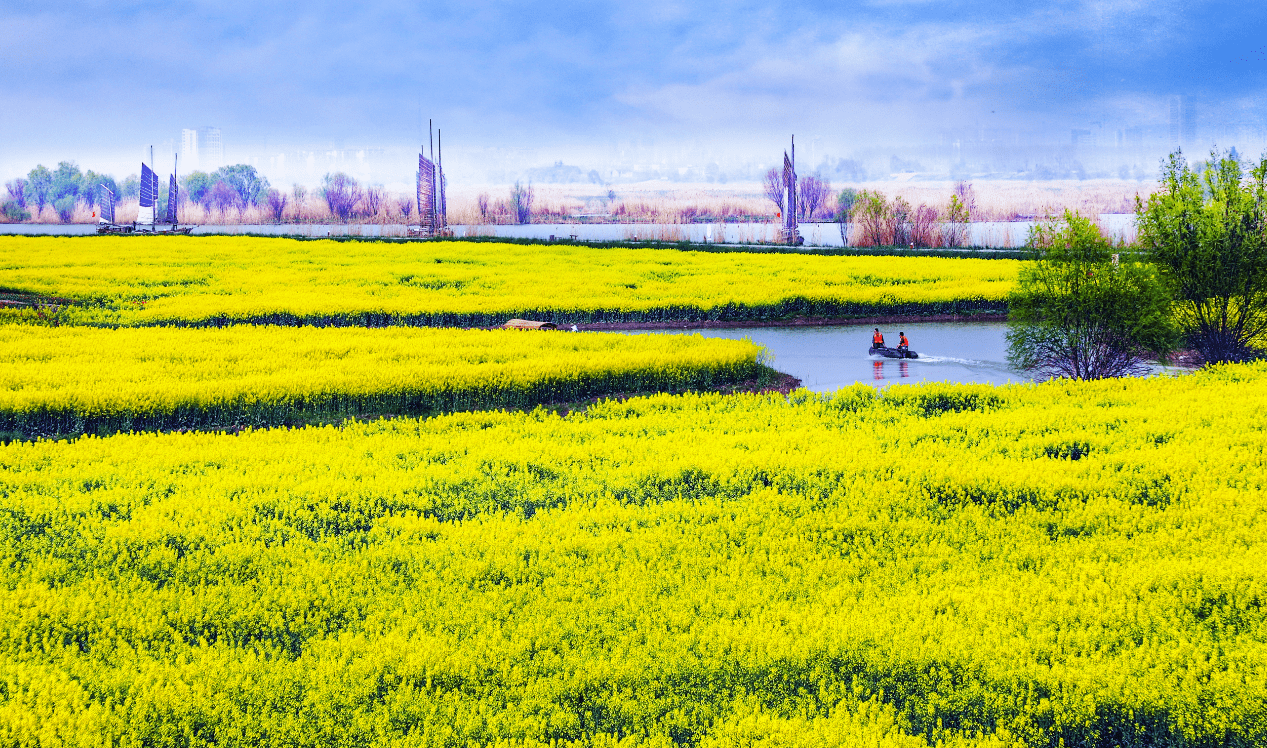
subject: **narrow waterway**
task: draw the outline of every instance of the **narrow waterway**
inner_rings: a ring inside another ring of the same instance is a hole
[[[860,382],[879,385],[933,381],[990,383],[995,384],[1030,381],[1028,377],[1011,370],[1006,363],[1006,324],[999,322],[980,323],[908,323],[880,326],[888,345],[896,345],[899,333],[904,330],[919,358],[908,360],[883,359],[868,355],[872,326],[776,327],[671,331],[680,334],[699,333],[707,337],[747,338],[767,349],[772,358],[771,367],[801,379],[804,387],[813,391],[828,392]]]

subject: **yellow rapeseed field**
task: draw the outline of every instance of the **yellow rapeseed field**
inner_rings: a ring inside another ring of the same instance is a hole
[[[0,288],[69,298],[83,303],[65,314],[63,322],[134,325],[209,324],[243,321],[294,324],[488,326],[519,315],[565,322],[685,319],[763,319],[799,315],[851,316],[881,312],[940,313],[1002,310],[1020,264],[1012,260],[876,257],[838,257],[456,242],[343,242],[241,237],[8,237],[0,237]]]
[[[226,434],[144,434],[0,446],[0,737],[10,745],[484,746],[1246,746],[1267,744],[1267,465],[1264,461],[1267,365],[1219,367],[1183,377],[1007,386],[853,387],[831,396],[669,395],[602,404],[572,415],[495,412]]]
[[[311,419],[376,414],[415,414],[478,408],[526,406],[611,393],[701,387],[739,382],[758,376],[760,348],[752,343],[695,336],[401,328],[368,329],[242,326],[223,328],[103,328],[0,325],[0,433],[23,437],[159,428],[217,428],[294,423]]]

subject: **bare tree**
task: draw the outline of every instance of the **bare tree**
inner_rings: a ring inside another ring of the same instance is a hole
[[[381,209],[384,198],[384,192],[382,187],[378,186],[371,186],[365,189],[364,202],[368,216],[377,216]]]
[[[772,168],[766,173],[763,184],[765,196],[776,204],[780,215],[783,213],[786,194],[782,171],[777,168]]]
[[[293,211],[295,218],[302,218],[304,213],[304,207],[308,192],[304,186],[297,183],[292,186],[292,201]]]
[[[826,207],[827,199],[831,191],[830,183],[814,175],[807,175],[800,178],[799,183],[799,200],[798,207],[801,220],[812,221],[821,209]]]
[[[26,189],[27,183],[25,179],[21,178],[17,178],[6,182],[6,189],[19,208],[26,209]]]
[[[404,198],[399,201],[399,209],[406,223],[407,223],[411,215],[413,206],[413,198]]]
[[[516,223],[521,224],[531,223],[532,213],[533,190],[531,184],[524,186],[517,181],[511,191],[510,203]]]
[[[241,196],[232,186],[223,181],[217,181],[207,193],[206,200],[208,206],[218,209],[222,214],[231,208],[236,208],[241,212],[244,208]]]
[[[894,196],[891,206],[890,216],[892,224],[891,234],[893,246],[906,246],[912,242],[912,210],[910,204],[903,198]]]
[[[481,220],[482,223],[487,223],[489,208],[490,196],[486,193],[481,193],[477,199],[478,207]]]
[[[323,179],[322,194],[331,213],[343,222],[353,215],[357,205],[362,200],[362,191],[360,186],[354,178],[342,172],[331,173],[326,174]]]
[[[939,221],[940,217],[936,208],[921,203],[915,211],[911,223],[911,231],[910,242],[919,247],[935,247],[940,245],[942,240]]]
[[[268,193],[266,203],[268,211],[272,219],[277,222],[281,222],[287,203],[287,195],[276,189],[270,189]]]

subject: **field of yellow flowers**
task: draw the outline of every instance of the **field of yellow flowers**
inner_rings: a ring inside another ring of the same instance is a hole
[[[1245,365],[1154,379],[993,387],[933,385],[845,389],[834,395],[665,395],[601,404],[571,415],[494,412],[225,434],[167,433],[13,443],[0,447],[0,741],[8,745],[889,746],[1247,746],[1267,744],[1267,508],[1263,429],[1267,424],[1267,366]]]
[[[762,351],[751,342],[704,338],[700,336],[428,329],[400,327],[371,329],[233,326],[224,328],[109,328],[0,325],[0,435],[22,438],[161,429],[215,429],[292,424],[351,416],[428,414],[469,409],[531,406],[614,393],[708,388],[755,379],[765,370],[757,363]]]
[[[491,326],[516,316],[563,322],[770,319],[809,315],[846,317],[890,313],[1000,313],[1017,274],[1018,261],[944,258],[848,257],[691,252],[673,250],[454,242],[405,243],[316,241],[247,237],[24,237],[0,236],[0,288],[78,301],[62,313],[62,323],[109,325],[219,325],[237,322],[372,326],[399,324],[431,326]]]

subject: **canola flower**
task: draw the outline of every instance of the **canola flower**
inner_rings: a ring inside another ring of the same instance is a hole
[[[7,744],[671,746],[1247,746],[1267,743],[1267,550],[1264,445],[1267,365],[1223,366],[1182,377],[993,387],[933,385],[845,389],[833,395],[663,395],[601,404],[571,415],[494,412],[225,434],[167,432],[0,446],[0,733]]]
[[[1020,265],[1019,261],[915,257],[834,257],[455,242],[408,243],[312,241],[249,237],[0,237],[0,287],[79,301],[63,314],[65,322],[113,325],[215,325],[246,321],[275,324],[489,326],[517,316],[569,322],[692,319],[769,319],[800,315],[854,316],[881,313],[966,313],[1003,311]],[[9,311],[10,318],[33,316]]]
[[[178,428],[221,428],[302,423],[311,419],[384,414],[419,414],[482,408],[533,406],[542,403],[571,401],[603,394],[707,387],[742,382],[759,376],[761,348],[750,342],[688,336],[399,328],[370,329],[236,326],[223,329],[47,327],[0,325],[0,433],[21,437]]]

